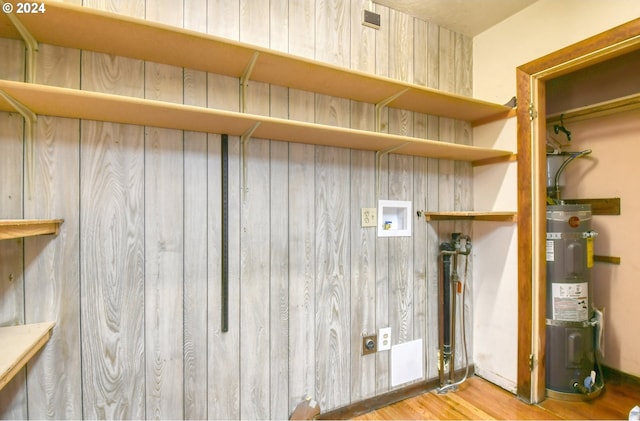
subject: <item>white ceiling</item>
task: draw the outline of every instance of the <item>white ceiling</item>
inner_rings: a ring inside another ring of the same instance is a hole
[[[404,12],[421,19],[431,21],[445,28],[471,36],[475,36],[521,10],[536,2],[538,0],[373,0],[373,2]]]

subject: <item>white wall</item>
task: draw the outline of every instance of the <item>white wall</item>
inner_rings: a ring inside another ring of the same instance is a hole
[[[633,0],[541,0],[474,38],[473,55],[474,70],[473,75],[474,97],[499,103],[505,103],[516,94],[516,67],[624,23],[640,16],[640,2]],[[474,360],[478,374],[509,390],[515,390],[517,375],[517,233],[515,224],[504,224],[477,222],[474,226],[475,245],[474,286]],[[474,201],[475,210],[514,210],[517,206],[516,196],[517,186],[516,163],[475,168]],[[481,146],[492,146],[516,151],[516,126],[515,119],[474,128],[474,144]]]

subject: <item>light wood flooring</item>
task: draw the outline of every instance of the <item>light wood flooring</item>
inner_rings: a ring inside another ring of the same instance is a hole
[[[434,391],[417,396],[362,415],[353,419],[360,420],[414,420],[418,419],[449,420],[525,420],[542,420],[565,419],[579,420],[594,419],[602,420],[609,419],[626,420],[632,407],[640,404],[640,385],[616,380],[606,381],[605,388],[599,397],[589,402],[570,402],[548,398],[538,405],[529,405],[519,400],[512,394],[478,377],[471,377],[455,392],[440,395]]]

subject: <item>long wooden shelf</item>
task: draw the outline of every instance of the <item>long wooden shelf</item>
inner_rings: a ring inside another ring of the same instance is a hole
[[[559,113],[551,114],[547,116],[547,124],[559,123],[561,119],[565,122],[570,121],[580,121],[593,118],[602,117],[626,111],[636,110],[640,108],[640,93],[631,95],[582,107],[569,110]]]
[[[55,324],[54,322],[46,322],[41,323],[4,327],[0,328],[0,390],[4,387],[22,368],[46,343],[49,339],[51,335],[51,330]]]
[[[389,78],[354,70],[198,32],[90,8],[59,2],[44,1],[46,12],[34,14],[13,14],[37,42],[111,54],[215,73],[239,78],[250,68],[250,80],[262,82],[375,104],[380,103],[396,95],[401,94],[386,105],[392,107],[473,122],[507,116],[511,108],[505,106],[432,89]],[[21,39],[20,35],[4,13],[0,13],[0,37]],[[15,9],[17,1],[9,0]]]
[[[495,221],[502,222],[515,222],[517,218],[516,212],[495,212],[473,211],[450,211],[448,212],[426,212],[423,214],[427,222],[428,221],[457,220]]]
[[[40,235],[58,234],[59,227],[63,220],[59,219],[37,220],[29,219],[27,220],[0,220],[0,240],[10,239]]]
[[[454,160],[473,161],[495,158],[509,159],[511,152],[431,140],[358,130],[263,116],[130,97],[42,85],[0,80],[0,89],[37,114],[71,118],[113,122],[212,133],[223,133],[240,136],[253,130],[252,137],[375,151],[396,147],[394,153]],[[0,97],[0,111],[14,112],[13,106]]]

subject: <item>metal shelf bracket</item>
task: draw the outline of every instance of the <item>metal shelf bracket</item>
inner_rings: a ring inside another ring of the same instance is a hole
[[[26,56],[26,82],[31,83],[35,83],[36,55],[39,48],[38,43],[14,13],[5,13],[5,15],[17,30],[25,43],[27,53]],[[0,3],[4,6],[9,3],[0,0]]]
[[[252,56],[240,79],[240,88],[241,92],[240,99],[241,105],[240,103],[241,112],[246,113],[247,97],[247,93],[249,81],[251,74],[259,56],[259,52],[255,51]]]
[[[404,142],[397,145],[392,146],[382,150],[376,151],[376,198],[378,199],[380,196],[380,180],[381,172],[382,158],[392,152],[410,143],[411,142]]]
[[[383,108],[387,106],[391,102],[407,92],[411,88],[406,88],[393,95],[375,104],[375,130],[380,133],[382,128],[381,125],[382,125],[381,116]]]
[[[242,161],[242,182],[243,198],[246,197],[247,187],[246,189],[247,181],[247,176],[246,153],[246,146],[256,129],[260,126],[261,122],[257,121],[250,129],[248,129],[245,133],[241,135]]]
[[[0,96],[6,101],[23,117],[25,122],[24,135],[26,166],[27,189],[29,197],[30,197],[33,190],[34,169],[33,168],[35,160],[34,150],[35,130],[37,119],[37,115],[32,110],[5,92],[0,88]]]

